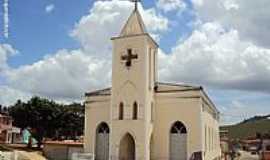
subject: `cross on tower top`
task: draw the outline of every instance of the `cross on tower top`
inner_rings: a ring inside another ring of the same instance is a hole
[[[135,6],[135,10],[137,10],[138,4],[138,2],[141,2],[141,0],[131,0],[129,1],[134,2]]]

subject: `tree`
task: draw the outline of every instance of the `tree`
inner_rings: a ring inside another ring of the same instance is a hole
[[[32,128],[32,134],[34,138],[38,141],[38,146],[40,146],[44,137],[51,138],[58,138],[62,136],[69,137],[74,137],[78,134],[82,134],[83,130],[84,122],[84,106],[78,103],[74,103],[69,105],[58,104],[55,102],[44,98],[36,97],[32,97],[29,101],[25,103],[18,100],[14,105],[9,108],[9,114],[13,117],[14,121],[14,125],[18,127],[23,128],[29,127]]]
[[[75,136],[81,135],[83,134],[84,122],[84,106],[81,106],[83,105],[76,103],[72,103],[74,104],[67,105],[64,107],[64,111],[61,113],[64,113],[61,118],[62,118],[61,122],[63,123],[59,131],[60,135],[66,135],[70,137],[68,138],[74,139],[77,137]]]

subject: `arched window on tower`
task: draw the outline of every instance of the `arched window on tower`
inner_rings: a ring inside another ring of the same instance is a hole
[[[138,118],[138,106],[137,102],[134,102],[133,107],[133,120],[137,120]]]
[[[124,116],[124,105],[122,101],[119,106],[119,120],[123,120]]]

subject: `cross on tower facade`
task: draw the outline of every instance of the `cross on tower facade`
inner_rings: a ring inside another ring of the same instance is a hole
[[[126,67],[130,67],[132,64],[132,60],[134,59],[138,59],[138,55],[136,54],[132,54],[132,49],[128,49],[127,51],[127,55],[123,55],[121,58],[121,59],[127,61],[125,62],[126,66]]]
[[[138,2],[141,2],[141,0],[131,0],[131,2],[134,2],[135,6],[135,10],[137,10],[138,4]]]

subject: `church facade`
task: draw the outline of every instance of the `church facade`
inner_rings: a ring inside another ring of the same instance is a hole
[[[136,6],[118,37],[113,37],[112,87],[105,89],[92,92],[86,93],[85,104],[85,123],[84,148],[85,152],[94,154],[96,160],[179,160],[197,159],[212,160],[220,159],[221,153],[219,139],[219,113],[215,106],[204,91],[202,87],[178,84],[161,83],[157,81],[157,68],[158,45],[154,40],[147,32],[141,16]]]

